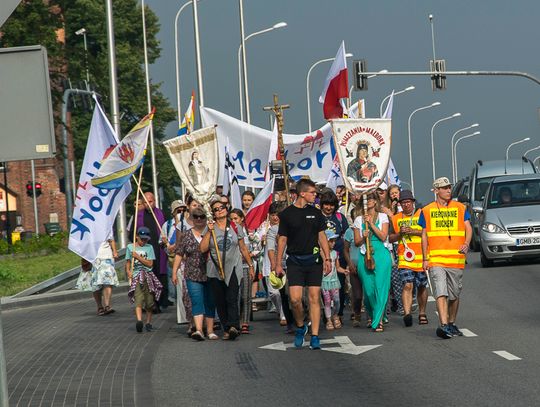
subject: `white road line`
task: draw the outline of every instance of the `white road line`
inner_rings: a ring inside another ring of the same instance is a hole
[[[435,298],[432,296],[428,296],[427,302],[435,302]]]
[[[492,352],[506,359],[511,361],[516,360],[522,360],[522,359],[508,352],[503,350],[504,351],[494,351]]]
[[[464,328],[460,328],[460,330],[463,334],[464,337],[477,337],[478,335],[469,330]]]

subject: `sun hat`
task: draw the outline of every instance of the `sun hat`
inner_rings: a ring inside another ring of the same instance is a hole
[[[376,188],[378,189],[382,189],[380,190],[386,191],[388,189],[388,185],[384,182],[383,182]]]
[[[433,183],[433,187],[434,189],[441,188],[451,185],[453,185],[447,177],[440,177],[436,179],[435,179]]]
[[[187,205],[181,200],[176,200],[172,202],[170,208],[171,206],[171,213],[173,213],[178,209],[182,207],[187,207]]]
[[[269,277],[270,283],[273,288],[277,290],[279,290],[285,286],[286,282],[286,275],[284,274],[280,277],[278,277],[274,271],[271,271]]]
[[[400,202],[406,200],[410,200],[415,201],[414,195],[413,195],[412,191],[408,190],[404,190],[400,192],[400,196],[398,202]]]

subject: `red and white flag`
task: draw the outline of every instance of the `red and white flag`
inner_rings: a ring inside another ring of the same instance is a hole
[[[323,110],[325,119],[343,118],[344,109],[339,99],[348,98],[348,92],[349,88],[348,81],[348,74],[344,41],[342,41],[341,45],[333,62],[325,81],[324,87],[321,95],[319,98],[319,102],[323,104]]]
[[[259,193],[246,214],[245,219],[245,224],[248,231],[255,230],[266,220],[273,197],[272,197],[274,186],[274,177],[271,180],[267,182],[263,188]]]

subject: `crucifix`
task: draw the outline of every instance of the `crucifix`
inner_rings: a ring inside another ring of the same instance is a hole
[[[263,107],[263,111],[272,111],[276,118],[277,123],[278,143],[278,147],[281,159],[282,169],[283,175],[285,182],[285,188],[287,200],[287,204],[290,205],[289,185],[288,180],[288,168],[286,160],[283,139],[283,109],[287,109],[291,106],[287,104],[283,105],[278,105],[278,95],[274,93],[273,98],[274,103],[273,106]]]

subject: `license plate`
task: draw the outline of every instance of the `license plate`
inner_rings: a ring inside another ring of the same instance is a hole
[[[524,238],[516,239],[516,245],[519,246],[539,245],[540,245],[540,237],[532,237],[528,238]]]

